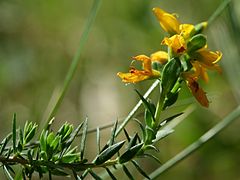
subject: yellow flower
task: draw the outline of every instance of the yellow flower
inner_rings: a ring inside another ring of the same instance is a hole
[[[170,14],[159,8],[153,8],[153,11],[159,22],[162,28],[171,35],[178,34],[180,33],[179,26],[180,24],[176,17],[174,15]]]
[[[202,106],[207,107],[209,106],[209,102],[207,98],[206,94],[203,90],[199,85],[195,79],[191,78],[188,78],[186,79],[187,85],[189,88],[191,92],[196,99]]]
[[[129,72],[130,73],[124,73],[120,72],[116,74],[121,78],[123,82],[130,83],[135,83],[149,79],[159,78],[160,76],[160,72],[152,69],[152,63],[151,58],[145,55],[139,55],[132,58],[135,60],[142,61],[143,69],[144,70],[138,70],[132,67]]]
[[[172,47],[173,52],[179,54],[180,52],[180,54],[184,52],[186,49],[186,44],[184,38],[180,35],[175,35],[169,38],[167,37],[166,36],[163,40],[161,44],[169,46],[171,49]]]
[[[195,31],[195,26],[191,24],[180,24],[179,28],[180,30],[180,35],[183,36],[184,39],[186,40],[190,38],[191,36]]]
[[[221,56],[222,58],[222,53],[218,51],[214,52],[209,50],[205,47],[195,52],[192,56],[194,59],[195,60],[196,60],[200,63],[201,63],[202,66],[208,69],[214,69],[218,71],[221,71],[220,66],[216,64],[219,60],[220,62]]]
[[[207,72],[207,69],[212,70],[216,70],[220,73],[221,73],[221,69],[219,65],[217,63],[221,58],[222,57],[222,53],[218,51],[215,52],[211,51],[210,51],[205,47],[195,52],[192,56],[190,60],[190,61],[192,65],[192,71],[185,72],[183,73],[183,77],[188,77],[196,79],[202,78],[205,82],[208,82],[209,80]]]
[[[190,63],[193,65],[194,72],[195,71],[192,75],[192,77],[199,79],[198,78],[200,77],[206,82],[210,81],[209,80],[208,74],[207,73],[207,69],[201,65],[202,64],[197,61],[193,61],[193,62]]]
[[[152,54],[151,53],[150,59],[151,57],[151,61],[156,61],[162,64],[165,64],[168,60],[168,53],[164,51],[158,51],[156,52]]]

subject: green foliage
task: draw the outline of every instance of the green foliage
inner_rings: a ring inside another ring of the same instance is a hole
[[[194,52],[199,49],[203,48],[206,44],[207,41],[205,36],[201,34],[198,34],[194,36],[188,41],[187,45],[188,53],[190,54]]]
[[[56,133],[51,129],[51,125],[55,122],[53,116],[55,115],[62,101],[76,70],[80,55],[89,33],[92,24],[96,15],[100,2],[99,0],[95,0],[93,6],[88,22],[81,38],[80,44],[67,75],[64,84],[56,103],[50,113],[44,128],[39,130],[40,136],[36,137],[38,125],[32,122],[26,122],[23,128],[17,128],[17,118],[16,114],[13,115],[12,124],[12,132],[3,139],[0,144],[0,162],[4,172],[9,179],[31,179],[34,173],[38,174],[40,178],[48,175],[48,179],[52,179],[52,175],[61,176],[71,176],[76,179],[84,179],[87,175],[91,175],[95,179],[101,179],[103,178],[93,171],[97,168],[103,168],[111,179],[116,179],[112,170],[112,166],[115,170],[120,167],[129,179],[135,179],[128,167],[129,162],[145,178],[150,179],[157,176],[187,156],[192,152],[197,149],[239,116],[240,111],[238,107],[235,112],[204,135],[191,146],[167,163],[160,167],[155,174],[148,175],[136,160],[139,158],[144,158],[149,157],[161,164],[158,158],[151,153],[152,151],[159,152],[155,145],[155,143],[172,133],[174,129],[165,126],[170,122],[184,113],[174,114],[160,122],[159,115],[168,107],[174,104],[177,100],[180,89],[182,71],[193,67],[189,64],[182,64],[178,56],[171,59],[164,65],[155,62],[153,65],[155,70],[162,70],[161,76],[158,82],[161,87],[160,96],[157,107],[153,104],[151,100],[146,98],[154,88],[149,90],[144,96],[136,90],[141,102],[136,105],[126,118],[124,122],[118,127],[118,120],[114,124],[109,139],[102,149],[100,143],[100,127],[96,128],[96,144],[98,151],[97,155],[92,160],[87,158],[86,154],[87,150],[86,144],[88,133],[88,120],[87,118],[74,129],[73,125],[65,122]],[[205,27],[205,23],[199,23],[191,33],[191,38],[187,43],[188,54],[184,58],[206,45],[206,37],[200,34]],[[129,133],[125,127],[130,119],[135,120],[138,124],[142,133],[137,132]],[[144,105],[144,121],[142,122],[133,118],[134,115],[141,103]],[[123,129],[126,139],[121,140],[117,139],[118,135]],[[16,171],[15,166],[19,166],[20,171]]]
[[[41,131],[41,135],[37,138],[37,124],[30,122],[26,122],[23,128],[17,128],[17,119],[15,113],[13,117],[13,125],[12,132],[3,139],[0,145],[0,161],[4,170],[9,178],[16,175],[13,166],[16,165],[21,165],[21,177],[26,178],[26,177],[31,178],[34,173],[38,173],[40,178],[47,174],[48,174],[49,178],[53,175],[62,176],[72,175],[77,180],[79,178],[79,174],[83,179],[88,173],[93,177],[97,179],[101,178],[91,169],[101,167],[106,168],[107,174],[114,179],[114,176],[109,167],[110,166],[122,165],[124,171],[128,177],[131,177],[130,172],[124,164],[130,162],[132,162],[134,166],[142,176],[148,177],[146,172],[142,169],[134,159],[137,158],[146,157],[146,151],[151,150],[157,150],[152,142],[154,140],[159,128],[154,128],[151,123],[149,123],[150,120],[154,122],[153,114],[155,110],[155,106],[138,93],[145,105],[148,115],[145,115],[145,125],[139,121],[136,120],[142,129],[143,133],[141,137],[136,133],[132,136],[124,129],[128,142],[127,147],[123,148],[126,141],[124,140],[117,142],[116,141],[117,120],[113,126],[111,135],[108,142],[99,152],[91,163],[85,156],[86,141],[88,133],[88,120],[83,121],[75,130],[72,124],[65,122],[56,133],[50,129],[54,121],[49,122],[48,128]],[[97,127],[97,145],[100,150],[100,131]],[[164,124],[178,116],[177,114],[165,120]],[[76,138],[79,134],[82,129],[80,142]],[[72,146],[75,139],[75,142],[79,142],[77,146]],[[149,130],[151,125],[153,129]],[[154,156],[150,155],[151,157],[155,158]]]

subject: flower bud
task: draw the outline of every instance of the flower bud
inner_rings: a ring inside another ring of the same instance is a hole
[[[200,34],[205,28],[206,30],[206,28],[208,24],[207,22],[202,22],[196,25],[195,26],[195,32],[196,30],[195,34]]]

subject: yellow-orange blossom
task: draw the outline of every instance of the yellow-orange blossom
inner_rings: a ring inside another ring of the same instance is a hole
[[[202,106],[208,107],[209,103],[206,94],[197,82],[199,78],[201,78],[208,83],[207,69],[214,70],[221,72],[221,69],[217,63],[221,58],[222,56],[221,52],[214,52],[207,49],[207,45],[193,52],[189,52],[189,49],[187,48],[187,44],[191,37],[195,34],[197,30],[194,25],[190,24],[181,24],[174,15],[170,14],[159,8],[153,8],[153,11],[163,29],[170,34],[170,37],[165,37],[162,42],[163,45],[167,45],[171,50],[171,53],[175,56],[179,57],[183,54],[187,54],[189,56],[189,60],[193,68],[188,69],[183,72],[181,76],[186,82],[189,88],[193,95]],[[129,73],[118,73],[118,76],[124,81],[122,82],[134,83],[149,79],[158,78],[160,77],[160,72],[152,69],[152,61],[158,61],[163,64],[167,61],[168,57],[167,53],[163,51],[159,51],[153,54],[149,57],[144,55],[140,55],[132,58],[142,62],[143,66],[143,70],[137,70],[133,68],[130,69]],[[203,29],[207,26],[207,21],[200,24]]]

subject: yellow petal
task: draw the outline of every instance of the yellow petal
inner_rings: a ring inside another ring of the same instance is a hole
[[[120,72],[116,74],[121,78],[123,82],[130,83],[135,83],[145,80],[150,78],[148,77],[150,77],[148,73],[144,71],[140,71],[136,70],[135,72],[124,73]]]
[[[186,46],[184,38],[180,35],[175,35],[171,37],[170,38],[166,37],[163,39],[162,44],[165,45],[166,45],[172,48],[173,52],[178,53],[182,53],[186,50]]]
[[[210,80],[209,79],[207,72],[207,69],[201,65],[202,64],[197,61],[192,61],[191,63],[193,66],[195,73],[195,77],[199,78],[200,76],[206,83]]]
[[[191,91],[191,92],[196,99],[202,106],[207,107],[209,106],[209,102],[207,98],[206,94],[196,81],[193,79],[189,78],[188,80],[187,78],[187,84],[189,88]]]
[[[199,50],[198,49],[196,59],[201,62],[209,66],[210,66],[217,63],[219,60],[220,62],[221,56],[222,58],[222,53],[218,51],[214,52],[209,50],[205,48],[203,48]]]
[[[183,36],[185,40],[191,37],[191,35],[195,32],[195,28],[194,25],[190,24],[181,24],[179,27],[180,31],[180,35],[182,35]]]
[[[124,73],[120,72],[116,74],[121,78],[123,82],[130,83],[135,83],[149,79],[158,78],[160,76],[160,72],[153,70],[153,72],[152,73],[147,71],[140,71],[133,68],[132,68],[129,73]]]
[[[179,27],[180,23],[179,22],[176,18],[176,17],[171,14],[170,14],[159,8],[153,8],[153,11],[159,22],[162,28],[171,35],[177,34],[181,31],[179,31]]]
[[[165,64],[168,60],[168,53],[164,51],[158,51],[152,54],[151,55],[150,57],[151,61],[157,61],[161,63],[161,64]]]
[[[152,72],[152,65],[151,60],[148,56],[144,55],[137,55],[139,56],[132,57],[132,59],[140,61],[143,61],[143,69],[146,71]]]

